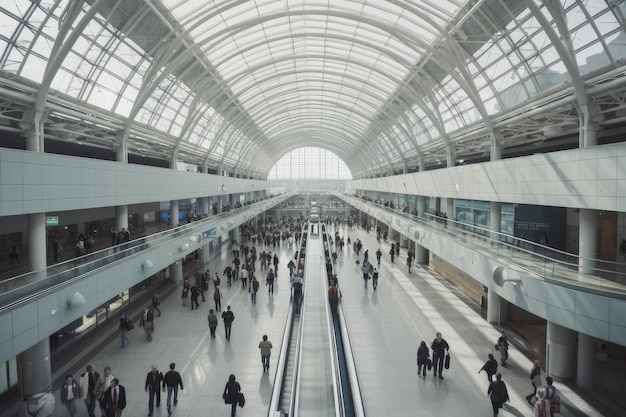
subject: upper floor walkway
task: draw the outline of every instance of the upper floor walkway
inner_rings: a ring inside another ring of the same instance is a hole
[[[453,221],[448,219],[443,220],[430,216],[413,216],[351,195],[335,194],[340,198],[367,214],[377,219],[469,275],[508,301],[536,315],[571,329],[605,340],[626,346],[626,273],[623,265],[597,260],[584,260],[585,268],[579,267],[581,260],[578,256],[546,247],[526,240]]]

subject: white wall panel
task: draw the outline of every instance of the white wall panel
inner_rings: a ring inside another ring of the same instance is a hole
[[[193,198],[216,195],[264,190],[268,189],[269,183],[265,181],[225,177],[109,161],[100,161],[92,159],[8,149],[1,149],[0,154],[0,216],[25,214],[54,211],[89,209],[104,205],[109,206],[137,204],[148,202]],[[224,190],[218,192],[223,184]]]
[[[605,210],[618,210],[623,207],[626,194],[626,142],[581,149],[576,149],[451,168],[446,168],[409,174],[417,186],[417,191],[408,193],[419,195],[527,204],[552,205]],[[385,192],[391,190],[403,190],[402,183],[408,183],[405,175],[384,178],[384,184],[371,180],[355,180],[348,183],[348,190],[365,190]]]

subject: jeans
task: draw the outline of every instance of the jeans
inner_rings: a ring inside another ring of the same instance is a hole
[[[225,335],[227,340],[231,339],[230,338],[231,330],[231,324],[225,324]]]
[[[269,355],[267,356],[263,356],[261,357],[264,371],[267,370],[269,370],[270,362],[270,357]]]
[[[178,385],[172,386],[167,385],[167,407],[171,409],[171,403],[172,391],[174,395],[174,403],[177,403],[177,401]]]
[[[74,398],[70,400],[66,400],[64,404],[69,412],[70,416],[70,417],[74,417],[76,412],[76,406],[75,404],[76,398]]]
[[[121,339],[122,347],[124,347],[129,343],[128,334],[128,330],[124,328],[121,333]]]
[[[251,299],[253,304],[256,304],[256,291],[252,291],[251,295]]]

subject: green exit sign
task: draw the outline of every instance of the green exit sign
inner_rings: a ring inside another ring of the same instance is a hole
[[[57,216],[46,216],[46,226],[58,226],[59,224],[59,217]]]

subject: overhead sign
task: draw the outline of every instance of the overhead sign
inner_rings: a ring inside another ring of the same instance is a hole
[[[46,226],[58,226],[59,224],[59,217],[57,216],[46,216]]]

